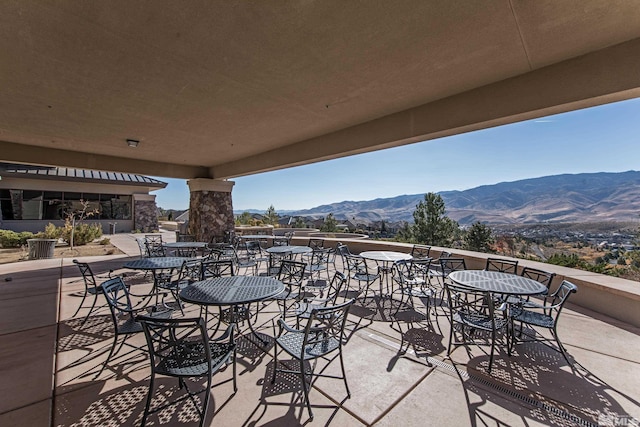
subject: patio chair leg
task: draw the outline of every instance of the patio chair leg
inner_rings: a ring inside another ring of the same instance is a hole
[[[236,378],[237,374],[237,367],[236,360],[237,352],[235,348],[234,348],[232,365],[233,385],[234,395],[237,391],[237,382]]]
[[[86,292],[85,292],[82,297],[82,300],[76,311],[73,315],[72,318],[74,318],[79,312],[83,305],[86,298]]]
[[[274,349],[273,368],[273,372],[271,380],[271,384],[274,384],[275,382],[277,367],[277,345],[274,345]]]
[[[491,334],[491,341],[490,358],[488,370],[488,373],[491,373],[494,356],[495,342],[496,333],[495,328],[493,328]]]
[[[204,425],[205,420],[208,406],[210,398],[212,383],[212,375],[210,371],[207,380],[207,387],[205,391],[204,402],[203,406],[202,411],[200,414],[200,420],[199,427],[203,427]]]
[[[564,358],[566,360],[570,367],[573,367],[573,364],[569,359],[565,349],[557,334],[555,327],[552,332],[560,351]]]
[[[302,384],[305,402],[306,405],[309,413],[310,420],[313,420],[314,416],[311,407],[309,399],[309,394],[305,377],[304,366],[304,362],[302,359],[300,362],[300,373]]]
[[[84,325],[90,316],[94,309],[97,301],[97,294],[94,294],[94,297],[93,302],[88,312],[84,318],[81,324],[81,328]],[[79,306],[78,310],[78,312],[80,308]],[[83,296],[83,300],[84,302],[84,298]]]
[[[404,291],[403,293],[401,288],[401,296],[400,301],[397,307],[393,316],[396,317],[398,314],[404,302],[404,298],[405,296]],[[410,298],[412,297],[408,296],[409,301],[412,299]],[[392,299],[390,295],[390,300],[393,301],[393,297]]]
[[[143,427],[146,425],[146,421],[148,417],[152,398],[154,386],[154,376],[152,373],[150,380],[149,388],[146,401],[145,409],[144,411],[142,420],[141,425]]]
[[[339,355],[342,373],[343,378],[345,386],[347,393],[347,397],[350,398],[351,396],[349,387],[347,381],[345,369],[343,360],[342,351],[340,351]]]
[[[431,302],[431,298],[432,297],[428,296],[426,298],[426,316],[428,324],[431,324],[431,316],[430,312]]]
[[[111,347],[109,354],[107,358],[103,364],[102,367],[98,373],[93,379],[97,379],[101,374],[111,359],[111,358],[115,353],[114,349],[115,350],[118,338],[118,334],[114,336],[114,341]],[[118,353],[122,347],[124,343],[124,339],[118,348]]]

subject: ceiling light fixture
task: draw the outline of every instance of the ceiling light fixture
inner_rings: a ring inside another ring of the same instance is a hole
[[[140,141],[132,139],[126,139],[127,144],[129,147],[133,147],[133,148],[137,147]]]

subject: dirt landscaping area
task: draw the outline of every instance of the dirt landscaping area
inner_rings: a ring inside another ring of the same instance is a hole
[[[102,244],[98,242],[93,242],[86,245],[76,246],[72,250],[69,245],[63,243],[59,243],[54,250],[54,258],[68,258],[86,256],[113,255],[124,253],[111,244]],[[28,248],[25,246],[21,248],[0,248],[0,264],[3,264],[28,260]]]

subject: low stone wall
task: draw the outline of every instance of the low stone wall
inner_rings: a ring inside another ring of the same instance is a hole
[[[308,236],[314,238],[321,238],[342,239],[367,239],[370,237],[365,234],[350,233],[332,232],[315,232],[313,233],[309,233]]]
[[[264,226],[235,226],[235,231],[237,235],[251,235],[262,234],[273,235],[274,227],[270,225],[266,225]]]
[[[273,234],[279,236],[283,236],[289,232],[293,232],[295,236],[308,236],[312,233],[318,232],[319,230],[315,228],[274,228]]]

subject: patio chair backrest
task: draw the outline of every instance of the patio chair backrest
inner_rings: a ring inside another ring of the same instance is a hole
[[[118,276],[108,280],[102,283],[101,286],[103,293],[108,303],[114,324],[118,325],[118,318],[122,315],[127,315],[133,319],[133,310],[130,295],[127,287],[122,278]]]
[[[420,259],[429,258],[430,254],[431,246],[421,245],[418,244],[414,244],[411,252],[411,256],[415,259]]]
[[[341,244],[343,243],[338,243],[338,245],[336,247],[336,253],[342,257],[344,260],[344,257],[348,255],[352,255],[349,250],[347,245]]]
[[[202,261],[201,266],[201,270],[200,279],[205,280],[210,278],[214,278],[230,276],[235,276],[235,267],[233,261],[228,259],[226,260],[208,260]]]
[[[317,249],[325,247],[324,246],[324,239],[320,238],[310,238],[307,246],[313,249]]]
[[[466,270],[466,264],[464,258],[459,258],[447,257],[445,258],[440,258],[440,262],[442,271],[442,273],[446,278],[450,273],[455,271]]]
[[[97,286],[96,280],[94,275],[89,264],[84,262],[80,262],[75,259],[73,261],[78,267],[83,277],[84,283],[87,290],[91,288],[96,288]]]
[[[290,260],[281,260],[280,267],[277,278],[287,286],[301,286],[303,282],[306,267],[307,267],[306,263]]]
[[[194,242],[196,241],[196,237],[194,235],[186,234],[177,234],[176,237],[176,242]]]
[[[537,281],[545,285],[549,289],[556,274],[549,272],[530,267],[524,267],[521,273],[521,276]]]
[[[207,369],[202,368],[200,372],[210,372],[212,368],[211,363],[211,351],[205,321],[201,318],[190,318],[162,319],[144,316],[140,316],[139,320],[143,327],[151,360],[152,370],[156,373],[164,375],[175,375],[175,371],[163,361],[183,354],[195,359],[207,364]],[[194,352],[198,352],[197,356]]]
[[[394,263],[392,273],[393,280],[403,286],[407,284],[423,284],[428,282],[428,277],[431,260],[429,259],[415,259],[411,260],[399,260]]]
[[[267,276],[277,276],[279,273],[282,260],[291,260],[293,255],[291,251],[286,251],[284,252],[277,252],[269,253],[268,261],[267,266]]]
[[[145,242],[146,241],[142,238],[135,238],[136,242],[137,242],[140,254],[140,258],[150,257],[149,256]]]
[[[201,280],[202,270],[202,266],[203,260],[199,259],[190,260],[184,261],[181,267],[178,278],[179,281],[184,281],[193,282]]]
[[[145,244],[147,252],[149,257],[165,257],[166,255],[165,249],[162,243],[158,243],[157,241],[146,241]]]
[[[555,292],[546,299],[545,307],[545,311],[557,321],[557,317],[558,317],[570,295],[577,292],[577,286],[567,280],[563,280],[561,284]]]
[[[355,300],[352,299],[343,303],[336,305],[316,308],[312,310],[304,330],[304,336],[300,359],[304,360],[309,358],[309,354],[313,354],[314,357],[321,357],[334,351],[339,350],[346,341],[345,328],[348,313]]]
[[[511,260],[496,258],[487,258],[486,262],[485,271],[493,271],[500,272],[504,273],[517,274],[518,260]]]
[[[346,284],[347,280],[344,274],[340,272],[335,272],[331,280],[328,285],[328,289],[326,291],[326,305],[335,305],[337,300],[344,285]]]

